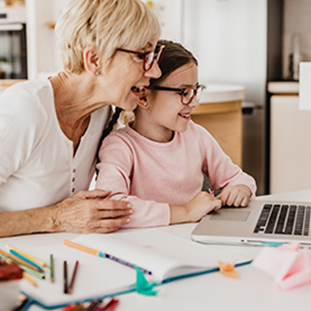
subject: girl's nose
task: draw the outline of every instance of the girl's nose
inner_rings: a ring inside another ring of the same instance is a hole
[[[195,95],[194,98],[192,100],[188,105],[190,107],[194,109],[196,108],[200,105],[199,101]]]

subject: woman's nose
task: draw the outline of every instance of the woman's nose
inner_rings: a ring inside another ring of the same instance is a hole
[[[145,71],[145,76],[149,78],[156,79],[160,77],[162,73],[160,69],[157,61],[154,61],[154,62],[151,68],[149,69],[151,70]]]

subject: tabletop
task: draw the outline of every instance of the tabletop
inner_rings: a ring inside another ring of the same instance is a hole
[[[303,309],[311,306],[311,284],[306,285],[292,290],[284,291],[279,290],[271,276],[257,269],[251,265],[248,265],[237,268],[240,276],[239,280],[228,278],[219,273],[212,273],[179,280],[161,286],[158,295],[154,297],[144,296],[137,293],[130,293],[118,297],[120,301],[115,311],[128,311],[133,310],[137,311],[182,310],[229,310],[250,311],[248,310],[261,311],[278,310],[289,311]],[[0,238],[0,248],[4,248],[6,244],[11,244],[18,248],[24,248],[49,244],[62,239],[74,239],[78,234],[64,233],[57,233],[55,234],[38,234],[6,238]],[[260,197],[256,199],[287,200],[305,202],[311,201],[311,189],[302,191]],[[257,255],[262,247],[242,246],[230,246],[220,245],[216,247],[221,250],[253,258]],[[190,239],[190,235],[196,224],[184,224],[165,227],[160,228],[169,233],[180,236],[186,239]],[[28,310],[33,311],[43,311],[39,306],[33,306]]]

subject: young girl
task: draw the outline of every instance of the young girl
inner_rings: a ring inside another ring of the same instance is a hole
[[[193,109],[199,106],[199,98],[204,87],[198,83],[197,61],[192,54],[179,44],[169,41],[161,40],[159,44],[165,45],[165,52],[160,67],[163,75],[158,79],[151,79],[149,86],[140,91],[139,101],[135,113],[135,121],[128,123],[126,127],[113,132],[105,138],[99,153],[100,163],[96,166],[99,171],[96,187],[112,191],[108,199],[126,200],[132,203],[134,212],[127,227],[148,227],[198,221],[212,210],[219,209],[222,205],[237,206],[246,206],[251,196],[255,195],[256,187],[254,179],[245,173],[225,154],[212,136],[202,127],[192,122],[190,115]],[[208,176],[211,186],[222,191],[217,197],[202,191],[203,177],[202,171]]]

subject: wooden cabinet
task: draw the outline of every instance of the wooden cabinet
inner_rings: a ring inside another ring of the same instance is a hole
[[[241,167],[242,161],[242,119],[241,100],[212,103],[201,103],[199,107],[192,112],[192,120],[207,129],[219,143],[225,153],[230,156],[233,162]]]

